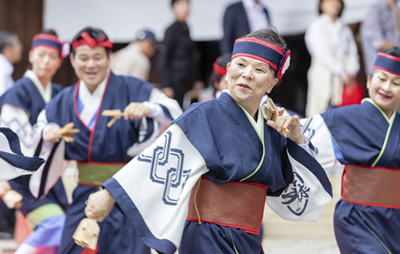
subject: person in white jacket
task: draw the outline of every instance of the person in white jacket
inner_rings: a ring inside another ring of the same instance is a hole
[[[340,18],[344,8],[344,4],[342,0],[319,0],[319,15],[309,26],[305,34],[305,42],[308,50],[311,56],[311,65],[308,72],[308,90],[306,112],[307,117],[322,113],[328,109],[340,105],[342,97],[343,86],[351,85],[360,67],[357,48],[352,31]]]

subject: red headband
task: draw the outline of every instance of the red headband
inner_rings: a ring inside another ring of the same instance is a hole
[[[94,48],[98,46],[104,47],[110,49],[114,48],[113,47],[113,43],[108,39],[107,40],[105,36],[100,36],[98,40],[90,36],[87,32],[83,32],[81,35],[82,39],[77,40],[72,43],[72,49],[74,49],[79,46],[86,45],[91,46],[89,47]]]
[[[221,57],[220,58],[219,56],[213,64],[213,70],[217,75],[221,76],[226,75],[227,71],[227,69],[218,65],[219,60],[220,62]]]

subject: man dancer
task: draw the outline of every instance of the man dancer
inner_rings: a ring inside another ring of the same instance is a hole
[[[49,155],[47,164],[36,179],[40,179],[47,174],[47,182],[37,186],[33,181],[31,190],[40,197],[57,179],[51,179],[51,175],[57,175],[54,161],[58,158],[77,161],[79,172],[79,183],[73,194],[73,200],[67,212],[67,216],[60,249],[60,253],[91,253],[74,243],[72,236],[79,223],[85,216],[84,210],[85,202],[90,194],[99,190],[101,184],[121,168],[152,141],[158,134],[158,123],[168,124],[182,112],[177,102],[167,97],[159,90],[154,88],[151,84],[139,79],[132,77],[114,75],[109,69],[111,51],[113,44],[102,30],[89,27],[79,31],[72,41],[72,53],[70,57],[71,62],[79,81],[74,85],[65,89],[47,105],[38,117],[38,128],[43,128],[42,139],[39,145],[43,156],[52,149]],[[149,249],[139,240],[130,224],[118,210],[114,209],[109,219],[99,224],[101,229],[97,248],[98,253],[150,253]],[[60,142],[61,136],[59,132],[60,128],[70,122],[74,122],[74,128],[78,128],[80,132],[73,135],[74,141],[65,145],[65,151],[63,151],[64,141]],[[102,116],[103,110],[122,110],[125,119],[116,120],[110,128],[106,124],[113,118]]]

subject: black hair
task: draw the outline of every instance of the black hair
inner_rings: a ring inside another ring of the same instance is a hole
[[[400,47],[394,46],[393,46],[389,48],[384,51],[383,53],[394,56],[398,58],[400,58]]]
[[[17,38],[17,36],[16,34],[12,32],[7,30],[4,30],[0,32],[0,54],[2,54],[6,46],[12,47],[15,39]]]
[[[171,7],[177,2],[182,0],[171,0]],[[188,0],[184,0],[188,2],[190,1]]]
[[[54,29],[48,28],[44,28],[46,29],[42,29],[39,33],[40,34],[52,35],[58,37],[58,35]]]
[[[221,56],[216,59],[216,62],[219,67],[226,68],[227,64],[229,63],[231,59],[231,54],[229,53],[227,53]],[[215,81],[216,82],[219,83],[222,77],[222,76],[216,73],[214,72],[216,71],[212,71],[210,78],[210,85],[213,85]]]
[[[108,39],[108,37],[104,31],[98,28],[88,27],[86,27],[79,31],[74,37],[71,43],[71,44],[78,40],[82,39],[81,34],[85,32],[89,34],[90,36],[98,41],[100,41],[100,37],[104,37],[107,41]],[[105,48],[107,56],[107,58],[109,54],[112,50],[108,48]],[[75,58],[75,54],[76,52],[74,48],[71,52]]]
[[[343,1],[344,0],[338,0],[341,4],[341,8],[338,14],[338,17],[341,17],[343,11],[345,7],[345,5]],[[323,1],[326,1],[324,0],[320,0],[318,6],[318,12],[320,16],[323,12],[321,6]]]
[[[285,52],[287,48],[287,45],[283,39],[278,33],[275,28],[273,29],[261,29],[253,32],[245,36],[246,37],[256,38],[267,42],[273,44],[278,47],[282,49]],[[274,77],[276,77],[277,73],[270,65],[269,67],[274,74]]]

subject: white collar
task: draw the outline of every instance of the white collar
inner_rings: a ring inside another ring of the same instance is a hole
[[[14,69],[13,65],[1,54],[0,55],[0,61],[3,62],[4,68],[5,68],[4,71],[6,74],[11,75],[13,73]]]
[[[27,70],[24,75],[26,77],[30,79],[34,84],[38,90],[41,95],[43,99],[46,104],[51,100],[52,94],[52,85],[51,81],[49,81],[45,89],[34,72],[31,70]]]
[[[262,5],[260,1],[257,4],[253,1],[255,0],[242,0],[242,2],[245,8],[247,9],[260,11],[264,9],[264,6]]]
[[[264,124],[262,112],[262,107],[260,106],[257,113],[257,123],[255,120],[246,110],[244,110],[247,116],[251,122],[252,124],[255,128],[259,137],[261,138],[262,128],[263,130],[262,125]]]
[[[107,74],[105,78],[96,88],[93,93],[90,92],[85,83],[83,80],[80,80],[79,85],[79,96],[83,96],[80,98],[86,97],[86,98],[102,96],[104,92],[108,78],[110,74],[110,69],[108,69]]]
[[[90,93],[90,92],[87,87],[83,80],[80,80],[79,87],[79,97],[84,107],[80,115],[81,120],[88,126],[94,115],[95,115],[101,104],[104,92],[105,92],[106,86],[110,73],[110,69],[109,69],[105,78],[102,82],[98,85],[93,93]]]

